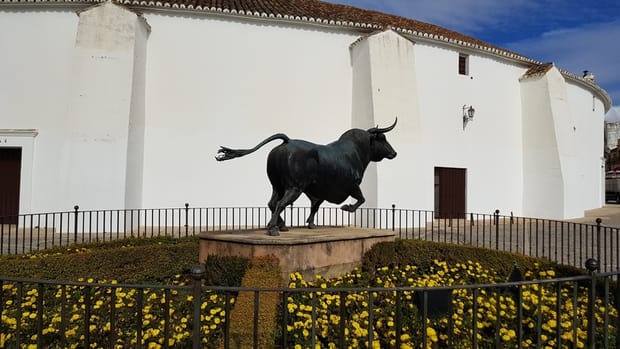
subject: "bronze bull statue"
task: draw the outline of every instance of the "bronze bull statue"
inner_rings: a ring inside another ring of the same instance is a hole
[[[336,141],[323,146],[306,141],[292,139],[281,133],[272,135],[251,149],[232,149],[221,146],[215,160],[222,161],[247,155],[252,153],[271,141],[278,139],[284,141],[269,153],[267,161],[267,174],[274,190],[268,205],[272,213],[271,218],[267,225],[269,235],[278,236],[280,231],[288,230],[280,215],[286,206],[290,205],[303,193],[311,200],[311,210],[306,222],[309,228],[315,228],[314,217],[323,201],[340,204],[350,196],[357,200],[354,204],[345,204],[340,208],[351,213],[366,201],[359,187],[368,164],[372,161],[378,162],[385,158],[393,159],[397,154],[385,137],[385,133],[390,131],[396,126],[397,118],[392,126],[385,128],[375,127],[367,130],[357,129],[349,129]]]

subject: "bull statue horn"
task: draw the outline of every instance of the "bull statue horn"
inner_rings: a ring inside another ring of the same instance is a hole
[[[373,133],[385,133],[390,131],[396,126],[397,122],[397,116],[395,119],[395,122],[390,126],[386,128],[379,128],[378,126],[367,130],[368,132]]]

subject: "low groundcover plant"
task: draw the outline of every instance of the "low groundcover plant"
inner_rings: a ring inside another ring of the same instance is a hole
[[[338,278],[327,279],[318,275],[312,280],[305,280],[299,272],[290,275],[288,296],[282,310],[286,312],[286,331],[287,345],[293,348],[335,348],[343,344],[348,348],[470,348],[476,344],[480,347],[567,348],[584,348],[587,340],[589,287],[573,282],[543,282],[557,277],[553,269],[536,267],[523,275],[524,279],[542,281],[511,288],[458,286],[465,285],[497,284],[506,280],[492,270],[472,261],[448,263],[436,260],[427,267],[405,266],[382,266],[368,274],[357,269]],[[169,287],[146,286],[134,287],[122,286],[113,280],[80,279],[66,285],[1,282],[0,299],[0,348],[36,348],[38,343],[44,347],[81,348],[88,342],[91,348],[108,347],[122,348],[139,346],[149,348],[191,346],[193,320],[192,315],[193,297],[187,276],[175,275]],[[214,348],[221,344],[228,309],[233,309],[236,300],[233,296],[211,291],[201,293],[201,347]],[[614,348],[618,312],[610,299],[596,297],[594,306],[595,316],[596,347],[602,347],[603,341]],[[428,313],[420,306],[424,293],[438,286],[455,286],[448,294],[449,307],[438,315]],[[295,292],[306,288],[315,288],[306,292]],[[330,291],[336,288],[346,291]]]
[[[519,289],[479,288],[457,288],[451,291],[451,311],[443,316],[427,317],[424,326],[422,312],[416,304],[416,290],[411,288],[481,284],[493,284],[503,281],[494,271],[483,268],[480,264],[471,261],[449,265],[445,262],[435,260],[429,268],[421,270],[412,265],[377,268],[372,278],[357,270],[335,279],[324,279],[318,274],[315,280],[306,281],[298,272],[290,275],[289,288],[320,288],[326,291],[291,293],[286,306],[288,323],[287,327],[292,348],[311,348],[313,343],[318,348],[338,348],[341,316],[345,316],[344,340],[346,348],[395,348],[399,343],[401,348],[469,348],[474,346],[511,348],[520,345],[524,348],[585,348],[587,337],[588,288],[570,283],[535,283],[524,285]],[[597,297],[595,304],[597,343],[604,341],[604,333],[608,333],[609,346],[614,348],[617,313],[616,308]],[[329,288],[368,287],[408,287],[397,291],[374,292],[364,291],[331,293]],[[524,274],[525,279],[547,280],[555,277],[555,271],[537,269]],[[345,302],[343,313],[340,302]]]
[[[2,283],[2,311],[0,329],[0,348],[22,347],[29,348],[37,348],[37,341],[44,347],[81,348],[87,341],[91,348],[110,347],[118,348],[135,347],[139,341],[141,346],[150,348],[191,346],[193,320],[191,316],[192,312],[193,296],[188,288],[122,287],[114,281],[81,279],[73,285],[40,285],[30,286],[22,284]],[[201,296],[201,330],[203,347],[215,347],[223,329],[226,316],[226,296],[213,292],[203,292]],[[172,283],[175,286],[184,286],[187,281],[180,275],[176,275]],[[41,338],[37,338],[39,330],[37,323],[42,323]],[[40,314],[36,309],[42,305],[44,310]],[[233,304],[234,298],[229,297],[228,301]],[[19,343],[16,335],[19,331]]]

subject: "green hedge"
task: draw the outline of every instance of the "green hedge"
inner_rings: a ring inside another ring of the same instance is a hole
[[[177,274],[188,274],[192,267],[198,263],[199,249],[199,239],[195,237],[176,239],[169,237],[147,239],[130,239],[100,243],[74,245],[70,247],[55,248],[30,254],[0,256],[0,275],[6,276],[74,281],[80,278],[88,277],[98,280],[116,280],[123,283],[165,283]],[[558,276],[564,276],[582,274],[582,270],[567,266],[558,265],[545,260],[485,249],[441,243],[426,242],[418,240],[398,240],[394,242],[376,244],[363,258],[362,270],[372,274],[377,266],[415,265],[423,269],[429,267],[434,259],[454,263],[470,261],[477,261],[486,268],[493,269],[500,275],[508,276],[515,262],[522,271],[534,269],[535,262],[544,267],[550,267],[556,270]],[[209,256],[206,262],[206,284],[222,286],[239,286],[249,262],[244,258]]]
[[[205,285],[217,286],[238,287],[242,284],[242,280],[247,269],[249,261],[246,258],[225,256],[209,255],[205,262],[206,275],[205,276]]]
[[[9,255],[0,257],[0,275],[4,276],[72,281],[82,278],[87,277],[97,280],[116,280],[123,283],[158,283],[165,282],[175,275],[188,273],[194,265],[198,264],[199,248],[198,238],[185,238],[181,239],[165,238],[155,238],[151,239],[128,239],[116,241],[75,245],[68,247],[59,247],[24,255]]]
[[[433,260],[445,261],[451,264],[470,261],[479,262],[484,268],[495,270],[498,275],[508,278],[515,262],[521,271],[534,270],[536,263],[543,268],[549,267],[554,269],[559,277],[583,274],[582,270],[573,267],[555,264],[547,260],[524,256],[511,253],[467,246],[442,243],[427,242],[419,240],[397,240],[393,242],[385,242],[374,245],[363,257],[362,270],[371,274],[375,271],[377,267],[414,265],[423,270],[429,268]]]

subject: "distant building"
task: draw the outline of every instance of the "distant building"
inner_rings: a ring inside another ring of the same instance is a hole
[[[612,149],[618,147],[618,140],[620,140],[620,123],[606,123],[605,126],[605,130],[606,140],[605,138],[606,146],[607,148]]]
[[[606,169],[607,171],[620,169],[620,148],[617,146],[620,141],[620,123],[605,123],[606,161]]]
[[[604,204],[603,118],[612,101],[594,81],[444,28],[400,17],[313,0],[231,1],[130,0],[115,2],[53,0],[0,0],[0,159],[1,173],[11,180],[2,181],[2,214],[68,210],[78,203],[82,209],[182,206],[187,201],[193,206],[237,206],[266,205],[271,191],[265,172],[267,148],[245,158],[218,164],[213,158],[220,145],[248,149],[275,132],[326,144],[351,127],[389,126],[398,116],[398,126],[386,136],[399,154],[396,159],[369,166],[362,184],[367,206],[425,209],[446,213],[511,211],[518,215],[571,219]]]

